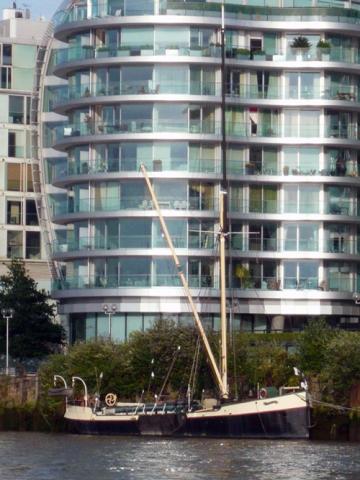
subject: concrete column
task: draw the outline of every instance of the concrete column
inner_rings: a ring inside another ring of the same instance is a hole
[[[272,316],[271,325],[271,331],[274,332],[278,331],[283,331],[284,329],[285,321],[285,317],[282,315],[278,315],[273,317]]]

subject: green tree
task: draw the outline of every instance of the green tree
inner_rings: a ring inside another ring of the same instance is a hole
[[[359,333],[342,331],[337,331],[337,335],[333,337],[327,346],[324,356],[324,365],[321,374],[322,384],[326,386],[325,391],[326,395],[326,399],[338,404],[347,405],[350,398],[350,393],[353,386],[360,384],[360,337]]]
[[[330,327],[324,318],[310,320],[304,331],[299,335],[297,344],[300,362],[299,367],[306,375],[313,376],[319,375],[323,370],[327,362],[327,349],[329,344],[339,331]]]
[[[63,343],[65,339],[65,332],[59,324],[55,324],[54,306],[50,302],[50,296],[43,290],[38,290],[36,282],[30,277],[22,262],[14,259],[9,266],[7,274],[0,276],[0,308],[12,308],[15,312],[9,324],[10,338],[9,347],[11,356],[21,360],[27,358],[41,358],[57,350]],[[0,351],[5,352],[5,320],[0,316]]]

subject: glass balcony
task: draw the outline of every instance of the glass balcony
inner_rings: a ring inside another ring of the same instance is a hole
[[[142,196],[133,196],[127,198],[111,197],[83,199],[79,201],[58,204],[52,206],[52,213],[53,217],[76,213],[88,213],[104,211],[137,210],[141,211],[154,209],[152,201]],[[172,198],[158,197],[158,203],[161,209],[182,210],[199,210],[203,211],[210,210],[217,210],[217,200],[212,197],[207,197],[202,199],[190,197],[187,199],[181,200]]]
[[[148,81],[118,82],[109,82],[108,84],[98,83],[85,83],[75,86],[61,85],[49,92],[49,99],[54,107],[60,106],[69,101],[82,98],[99,96],[120,95],[139,95],[172,94],[221,96],[221,84],[212,82],[197,82],[193,81],[180,83],[172,82],[155,82],[149,79]],[[277,85],[271,86],[266,86],[255,84],[243,84],[239,85],[226,85],[226,94],[228,98],[254,99],[271,100],[281,99],[320,100],[330,100],[359,102],[358,90],[356,86],[333,86],[324,90],[314,87],[310,87],[300,90],[297,88],[289,88],[284,89]]]
[[[57,280],[53,282],[53,290],[83,289],[102,288],[136,287],[140,288],[149,287],[165,286],[170,287],[181,287],[182,284],[177,274],[156,274],[152,276],[149,274],[126,274],[124,275],[99,275],[81,276],[67,277],[62,281]],[[214,278],[206,275],[200,276],[196,276],[190,275],[188,280],[190,288],[204,288],[202,287],[214,288]]]
[[[319,22],[329,19],[328,21],[357,24],[359,16],[355,9],[359,10],[359,5],[352,3],[352,9],[344,8],[344,2],[340,0],[314,0],[310,1],[298,0],[273,0],[270,4],[269,0],[246,0],[241,4],[256,7],[268,7],[266,11],[260,10],[255,12],[251,10],[244,11],[237,5],[226,5],[225,19],[233,19],[265,21],[291,21],[304,22],[308,21]],[[153,2],[148,1],[134,3],[121,1],[115,2],[110,0],[87,4],[75,2],[66,7],[57,11],[52,20],[57,27],[70,23],[96,18],[101,18],[111,16],[150,15],[156,13]],[[220,5],[208,3],[200,4],[167,2],[162,0],[159,11],[159,15],[177,15],[211,17],[221,17]],[[339,14],[339,10],[331,10],[335,7],[341,8],[343,13]],[[273,12],[270,7],[275,7]],[[294,12],[293,8],[299,8]],[[278,7],[283,7],[280,11]]]
[[[48,131],[50,144],[55,144],[67,138],[92,135],[109,135],[125,133],[157,133],[157,132],[206,134],[220,135],[221,130],[219,123],[211,122],[197,122],[193,121],[188,124],[181,122],[176,122],[172,120],[161,120],[155,123],[150,119],[138,119],[134,120],[125,120],[118,123],[110,124],[102,121],[98,122],[91,122],[75,124],[68,124],[65,126],[58,126]]]
[[[298,277],[285,277],[283,283],[284,287],[282,288],[287,289],[312,290],[318,290],[319,288],[319,281],[318,277],[308,277],[304,278]]]
[[[218,159],[203,158],[189,159],[177,158],[157,160],[137,159],[128,159],[110,158],[106,160],[96,160],[89,162],[72,162],[67,165],[60,164],[52,166],[52,177],[54,181],[58,181],[62,180],[66,177],[76,175],[82,175],[112,172],[110,173],[123,172],[138,172],[141,164],[144,164],[148,172],[156,172],[160,171],[167,172],[174,172],[172,171],[185,172],[212,173],[217,174],[221,173],[221,161]],[[238,171],[235,165],[233,170],[230,164],[229,173]]]
[[[144,119],[124,120],[117,123],[109,123],[102,121],[95,122],[91,121],[58,126],[48,129],[47,138],[48,145],[53,145],[62,141],[67,138],[83,136],[140,133],[181,133],[221,135],[221,122],[205,121],[176,122],[170,119],[161,119],[156,122],[148,118]],[[356,141],[360,139],[357,125],[337,126],[329,126],[325,128],[323,134],[320,130],[318,124],[311,125],[304,123],[293,125],[285,125],[282,129],[280,125],[275,123],[233,122],[227,121],[226,128],[228,137],[240,138],[255,137],[271,138],[280,137],[319,138],[342,138]]]
[[[69,62],[89,59],[121,57],[128,56],[181,56],[212,57],[219,58],[221,55],[221,48],[216,46],[202,47],[190,47],[168,48],[161,46],[148,45],[140,46],[123,46],[115,47],[113,46],[95,47],[88,45],[84,46],[64,48],[53,50],[53,66],[59,66]]]
[[[60,86],[50,93],[50,98],[54,107],[61,105],[66,102],[76,99],[99,96],[120,95],[172,94],[201,95],[208,95],[213,96],[221,94],[221,84],[218,83],[190,82],[177,83],[173,82],[166,82],[156,83],[152,81],[132,81],[134,82],[110,83],[106,85],[98,83],[89,84],[89,83],[73,86]]]

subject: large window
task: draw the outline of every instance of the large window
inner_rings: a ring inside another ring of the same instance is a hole
[[[319,125],[320,123],[320,110],[298,110],[284,109],[284,136],[291,137],[318,137],[320,133]]]
[[[41,255],[40,232],[28,232],[30,231],[26,232],[26,258],[29,259],[40,259]]]
[[[325,166],[326,168],[324,173],[328,175],[341,176],[358,176],[359,170],[359,157],[356,151],[351,150],[347,149],[329,149],[325,151]]]
[[[342,138],[357,138],[357,117],[355,113],[351,112],[338,111],[328,110],[325,115],[326,127],[326,131],[325,133],[327,137]]]
[[[277,186],[249,186],[249,212],[260,213],[277,213]]]
[[[351,241],[351,230],[348,224],[335,223],[333,224],[328,224],[324,231],[324,242],[325,240],[324,250],[325,252],[338,253],[356,253],[356,246],[355,241]]]
[[[283,209],[284,213],[319,213],[319,185],[290,185],[284,185],[283,189],[284,193],[284,198]]]
[[[7,257],[10,258],[22,258],[23,256],[23,232],[21,231],[10,231],[10,229],[7,233]]]
[[[168,26],[170,27],[157,27],[155,30],[155,44],[157,49],[168,48],[173,48],[178,49],[184,47],[189,47],[190,41],[190,32],[188,27]]]
[[[11,89],[11,83],[12,71],[10,67],[0,67],[0,88],[5,89]]]
[[[249,246],[249,250],[266,251],[277,251],[277,225],[272,223],[267,223],[265,224],[249,224],[248,240]]]
[[[8,200],[7,203],[7,223],[9,224],[16,225],[20,225],[22,222],[22,214],[21,216],[22,208],[22,203],[19,201],[12,200]]]
[[[329,290],[334,291],[342,291],[351,292],[353,291],[352,284],[352,267],[350,263],[344,262],[329,262],[326,269],[327,271],[327,286]]]
[[[9,95],[9,120],[8,118],[9,123],[20,124],[21,124],[25,123],[24,106],[24,97],[21,96]]]
[[[189,243],[189,248],[196,248],[207,249],[214,248],[215,239],[214,236],[214,223],[209,221],[190,220],[188,229]]]
[[[25,153],[25,148],[24,150],[25,142],[25,138],[24,131],[16,130],[12,131],[8,131],[8,156],[11,157],[24,157]]]
[[[35,201],[31,199],[27,199],[26,202],[26,225],[28,225],[33,226],[38,225],[38,220],[36,206]]]
[[[318,173],[319,169],[319,163],[320,149],[316,147],[283,147],[283,175],[314,175]]]
[[[326,188],[325,194],[326,202],[326,207],[325,212],[334,215],[352,215],[355,210],[355,204],[354,193],[352,189],[348,187],[332,186]]]
[[[2,58],[0,63],[3,65],[12,65],[12,45],[10,44],[2,44]]]
[[[315,223],[286,223],[283,225],[284,237],[284,250],[289,251],[317,251],[319,246],[318,243],[318,239],[319,225]]]
[[[299,99],[303,99],[320,98],[320,73],[316,72],[285,72],[285,98]]]
[[[317,289],[319,283],[318,279],[318,275],[319,263],[316,261],[284,261],[283,265],[284,271],[284,289]]]
[[[10,191],[22,191],[22,185],[23,181],[22,176],[22,165],[17,163],[8,163],[6,164],[7,168],[7,184],[6,189]]]

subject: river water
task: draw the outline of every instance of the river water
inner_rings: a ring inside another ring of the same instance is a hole
[[[358,444],[296,441],[266,441],[202,439],[162,439],[127,437],[97,437],[51,434],[0,432],[0,480],[174,480],[225,480],[229,479],[252,480],[360,480],[360,448]]]

